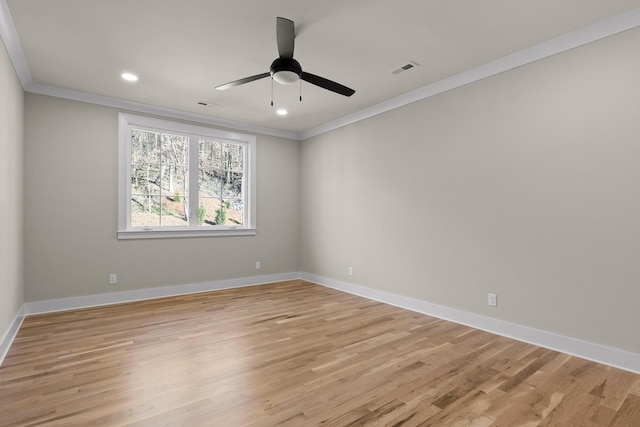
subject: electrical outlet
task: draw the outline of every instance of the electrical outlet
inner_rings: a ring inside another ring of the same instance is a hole
[[[350,266],[348,269],[348,274],[349,276],[353,276],[353,267]]]
[[[261,263],[260,261],[256,261],[255,266],[255,267],[257,270],[261,269]]]
[[[497,307],[497,294],[493,293],[489,293],[488,296],[488,305],[493,307]]]
[[[109,284],[117,284],[117,274],[110,274],[109,277]]]

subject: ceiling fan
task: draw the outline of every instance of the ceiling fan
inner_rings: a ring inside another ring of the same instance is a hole
[[[348,97],[354,94],[355,90],[325,78],[303,71],[300,63],[293,58],[295,37],[294,22],[285,18],[277,17],[276,22],[276,34],[279,57],[272,62],[269,72],[256,75],[233,81],[216,87],[217,90],[224,90],[257,80],[270,76],[277,82],[283,84],[291,84],[301,80],[305,81],[325,89]]]

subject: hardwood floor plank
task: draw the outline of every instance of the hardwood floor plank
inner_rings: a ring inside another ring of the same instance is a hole
[[[618,410],[626,399],[632,388],[635,384],[637,380],[621,371],[613,370],[607,377],[607,378],[599,382],[598,385],[593,388],[590,393],[603,399],[601,405],[617,410]]]
[[[557,352],[547,350],[538,352],[539,356],[529,364],[519,371],[499,388],[503,391],[508,392],[514,389],[534,374],[539,371],[558,356]]]
[[[539,427],[571,425],[592,426],[596,425],[591,418],[589,409],[597,407],[602,399],[586,393],[579,393],[562,397],[562,401],[538,424]]]
[[[615,417],[611,424],[611,427],[621,427],[626,426],[635,427],[640,426],[640,397],[633,395],[629,395],[625,400],[620,410],[617,412]]]
[[[640,376],[559,353],[312,284],[297,280],[273,284],[26,317],[0,371],[0,425],[5,426],[199,426],[261,427],[266,426],[479,426],[640,426]]]

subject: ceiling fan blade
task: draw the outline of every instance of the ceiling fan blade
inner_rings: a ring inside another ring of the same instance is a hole
[[[215,87],[215,89],[220,90],[224,90],[238,86],[247,83],[264,78],[270,76],[270,73],[266,72],[268,73],[264,73],[248,77],[234,81]]]
[[[280,17],[277,17],[276,34],[278,51],[280,58],[293,58],[295,34],[294,26],[294,22],[288,19]]]
[[[303,71],[301,75],[301,79],[315,85],[333,92],[349,97],[355,93],[355,90],[352,89],[340,84],[322,77]]]

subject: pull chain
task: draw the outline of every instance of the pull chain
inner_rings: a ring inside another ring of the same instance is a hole
[[[299,99],[301,103],[302,101],[302,79],[299,80],[300,84],[300,95]]]
[[[273,80],[274,80],[272,76],[271,83],[271,106],[272,108],[274,104],[273,100],[274,88],[273,90],[274,85]]]

